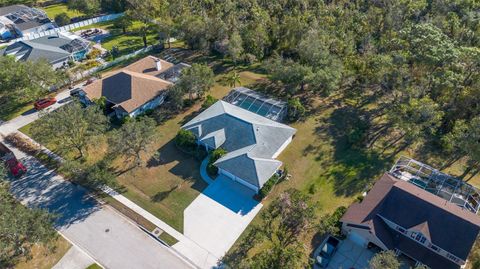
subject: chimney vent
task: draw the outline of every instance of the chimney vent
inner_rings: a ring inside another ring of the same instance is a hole
[[[156,70],[159,71],[163,68],[162,67],[160,59],[157,59],[155,62],[156,66]]]

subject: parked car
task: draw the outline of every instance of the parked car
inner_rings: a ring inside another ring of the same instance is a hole
[[[34,108],[37,110],[41,110],[54,104],[55,104],[57,100],[53,97],[49,97],[47,98],[41,99],[35,102],[34,104]]]
[[[317,252],[315,259],[316,264],[322,268],[326,268],[330,262],[338,247],[340,242],[340,240],[332,236],[328,236],[320,245],[315,252],[316,254]]]
[[[23,164],[17,160],[17,159],[11,150],[2,143],[0,143],[0,159],[2,160],[9,171],[14,177],[19,177],[25,173],[27,172],[27,170]]]

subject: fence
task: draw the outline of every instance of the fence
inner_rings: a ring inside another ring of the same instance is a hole
[[[52,29],[40,32],[34,33],[29,34],[23,37],[15,39],[14,42],[18,41],[35,39],[41,37],[55,34],[59,32],[67,32],[78,28],[83,27],[97,23],[114,20],[124,15],[122,14],[124,13],[118,13],[116,14],[111,14],[97,17],[89,19],[75,23]]]
[[[72,79],[71,77],[71,81],[65,82],[62,86],[58,85],[57,88],[70,84],[70,82],[79,81],[85,78],[89,77],[98,72],[118,64],[119,63],[134,57],[140,54],[148,52],[152,50],[154,46],[150,46],[146,47],[131,53],[130,54],[119,57],[112,61],[103,64],[85,71],[76,73]]]

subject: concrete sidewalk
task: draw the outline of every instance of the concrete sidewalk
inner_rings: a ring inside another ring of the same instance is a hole
[[[95,262],[91,257],[87,255],[77,247],[76,246],[72,246],[59,262],[52,267],[52,269],[84,269],[91,265],[95,263]]]

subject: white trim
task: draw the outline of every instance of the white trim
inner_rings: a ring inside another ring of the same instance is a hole
[[[293,136],[293,134],[291,137],[287,139],[281,147],[273,154],[272,159],[276,159],[287,146],[291,143]]]
[[[219,170],[219,174],[225,175],[226,176],[234,181],[238,182],[243,185],[257,192],[259,191],[259,188],[248,182],[226,171],[220,168],[218,168]]]

